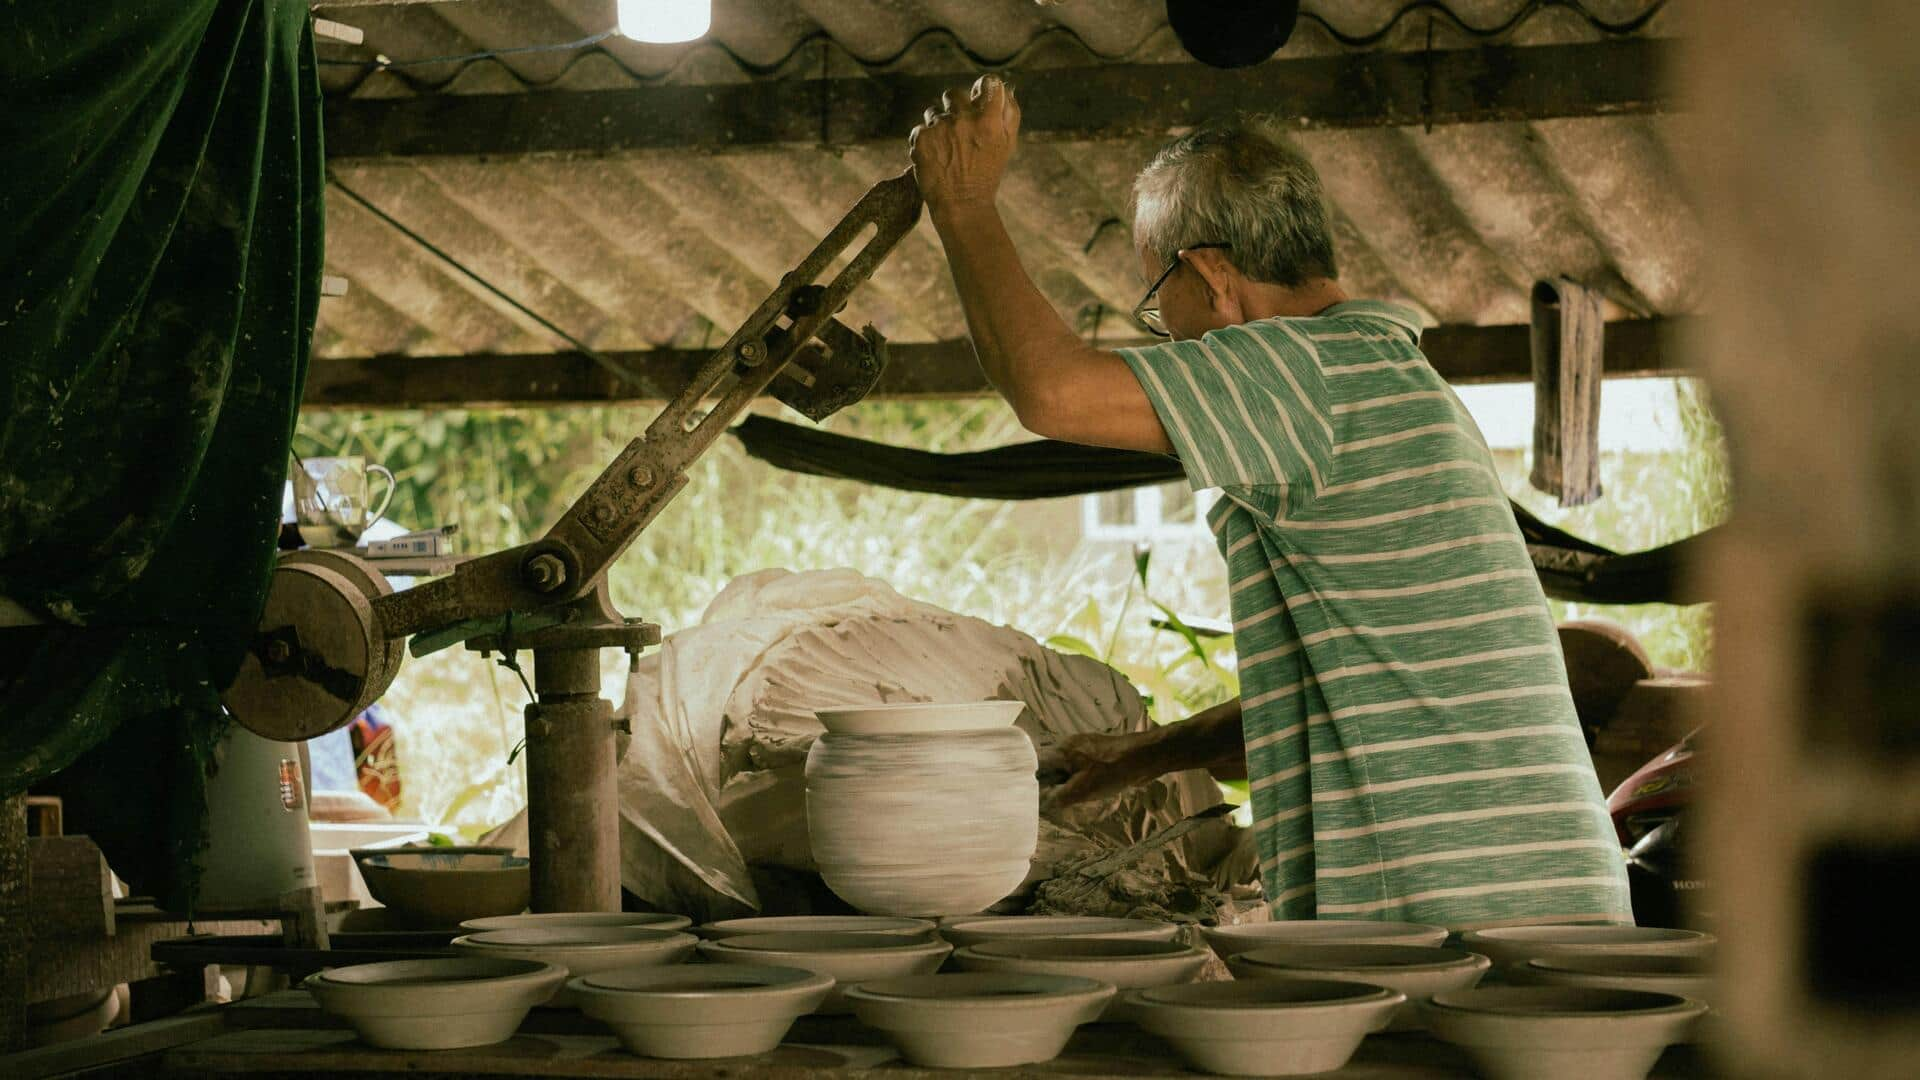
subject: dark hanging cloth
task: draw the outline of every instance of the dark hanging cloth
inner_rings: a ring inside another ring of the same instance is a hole
[[[1179,461],[1160,454],[1101,448],[1044,440],[967,453],[945,454],[880,444],[752,415],[731,431],[750,456],[789,471],[864,482],[897,489],[960,497],[1017,500],[1070,496],[1184,480]],[[1512,506],[1546,593],[1558,599],[1610,604],[1691,603],[1704,598],[1688,593],[1681,572],[1685,561],[1707,533],[1637,554],[1619,554],[1543,523],[1516,503]]]
[[[205,765],[226,724],[217,694],[234,676],[262,606],[274,554],[284,476],[317,305],[322,249],[320,93],[305,0],[11,0],[0,7],[0,148],[0,396],[0,594],[44,624],[0,631],[0,797],[32,787],[58,794],[136,891],[190,903],[190,859],[203,843]]]

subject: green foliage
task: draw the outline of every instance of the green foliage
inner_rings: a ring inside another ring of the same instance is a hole
[[[888,582],[904,594],[1034,633],[1053,648],[1093,657],[1122,671],[1147,696],[1156,722],[1178,720],[1238,693],[1232,638],[1198,633],[1179,612],[1222,618],[1228,614],[1224,564],[1207,539],[1135,553],[1081,540],[1077,499],[1014,503],[928,496],[781,472],[751,459],[729,438],[693,465],[688,486],[612,569],[608,578],[617,607],[673,630],[692,625],[724,583],[767,566],[798,570],[849,567]],[[493,551],[537,537],[653,416],[649,409],[602,407],[577,409],[304,414],[295,445],[302,455],[359,454],[389,466],[399,482],[390,515],[409,528],[457,522],[464,552]],[[506,818],[525,802],[523,765],[515,759],[527,694],[517,680],[459,648],[406,663],[388,696],[403,780],[401,813],[465,836]],[[1699,389],[1682,382],[1677,400],[1690,449],[1682,454],[1607,455],[1602,470],[1607,496],[1595,506],[1564,512],[1530,490],[1519,454],[1497,455],[1504,486],[1543,518],[1619,550],[1637,550],[1692,534],[1724,518],[1730,498],[1723,440]],[[844,434],[944,452],[977,449],[1027,438],[1002,402],[868,402],[843,411],[825,426]],[[1603,614],[1629,624],[1661,665],[1705,670],[1712,650],[1707,608],[1603,608],[1556,604],[1558,618]],[[625,676],[624,658],[607,655],[603,690],[618,700]]]
[[[1118,602],[1127,580],[1073,545],[1080,517],[1076,499],[1013,503],[928,496],[782,472],[750,459],[732,439],[724,439],[689,469],[689,485],[608,573],[614,603],[623,613],[659,622],[668,633],[694,623],[721,587],[739,575],[773,566],[797,570],[849,567],[887,582],[907,595],[1035,633],[1060,625],[1084,600]],[[457,522],[462,552],[484,552],[525,542],[541,533],[652,417],[651,409],[607,408],[305,414],[296,444],[301,455],[359,454],[393,469],[399,486],[390,514],[408,528]],[[388,695],[403,778],[401,815],[467,829],[499,822],[524,802],[523,765],[509,760],[522,737],[525,692],[514,677],[457,648],[406,663]],[[825,426],[844,434],[953,453],[1027,438],[1004,403],[978,401],[942,403],[871,402],[845,410]],[[609,653],[602,690],[618,701],[624,681],[624,659]],[[1174,600],[1189,606],[1214,586],[1198,579]],[[1124,649],[1146,634],[1129,631],[1115,646]]]
[[[1519,450],[1494,453],[1506,492],[1546,522],[1620,552],[1640,551],[1698,534],[1726,520],[1732,505],[1731,476],[1723,430],[1711,409],[1705,389],[1696,379],[1675,379],[1674,384],[1676,414],[1684,448],[1680,452],[1602,454],[1603,498],[1585,507],[1562,508],[1528,484],[1526,460]],[[1667,605],[1613,606],[1552,601],[1551,606],[1557,620],[1598,617],[1617,621],[1636,633],[1657,666],[1692,671],[1709,671],[1712,663],[1712,605],[1675,606]]]
[[[1103,622],[1101,605],[1091,595],[1068,617],[1063,627],[1042,640],[1051,648],[1096,659],[1122,673],[1141,693],[1155,723],[1168,724],[1238,695],[1239,687],[1231,635],[1202,635],[1187,624],[1171,606],[1152,596],[1150,573],[1153,549],[1143,546],[1134,552],[1132,576],[1128,579],[1118,611],[1110,624]],[[1136,598],[1144,598],[1157,614],[1141,620],[1130,636],[1128,617]],[[1089,641],[1104,637],[1107,646],[1097,650]],[[1146,640],[1140,641],[1142,626]]]

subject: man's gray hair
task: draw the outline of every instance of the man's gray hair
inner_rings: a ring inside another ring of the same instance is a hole
[[[1310,163],[1286,144],[1274,123],[1262,117],[1245,116],[1198,129],[1163,148],[1136,178],[1133,189],[1135,242],[1163,263],[1170,262],[1176,251],[1201,243],[1227,243],[1232,264],[1252,280],[1294,287],[1314,278],[1337,276],[1325,202],[1319,177]]]

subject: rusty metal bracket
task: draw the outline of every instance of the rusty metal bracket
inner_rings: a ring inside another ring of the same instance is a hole
[[[857,333],[836,319],[831,319],[820,329],[815,341],[807,342],[768,390],[775,399],[817,422],[864,398],[878,382],[887,365],[886,341],[870,324]]]
[[[917,222],[923,201],[911,172],[876,184],[699,369],[688,386],[614,460],[540,541],[466,561],[449,576],[373,601],[377,628],[388,638],[568,604],[590,594],[607,569],[687,483],[684,472],[777,378],[794,371],[774,395],[815,420],[864,396],[878,378],[885,356],[877,333],[857,334],[832,318]]]

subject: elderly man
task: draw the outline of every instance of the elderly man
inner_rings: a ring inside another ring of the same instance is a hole
[[[1057,440],[1176,454],[1195,488],[1222,488],[1209,520],[1228,565],[1242,689],[1240,701],[1140,736],[1080,740],[1061,749],[1073,776],[1054,796],[1068,802],[1175,769],[1202,766],[1249,778],[1263,880],[1275,918],[1403,919],[1461,929],[1532,922],[1632,921],[1624,868],[1574,711],[1553,623],[1486,447],[1469,415],[1419,351],[1416,313],[1390,303],[1350,300],[1338,284],[1319,180],[1310,166],[1257,120],[1210,127],[1172,142],[1135,180],[1135,238],[1147,291],[1135,315],[1168,344],[1109,351],[1081,342],[1026,275],[993,203],[998,182],[1017,142],[1020,113],[1011,91],[989,76],[929,113],[910,141],[915,172],[948,257],[982,369],[1031,431]]]

